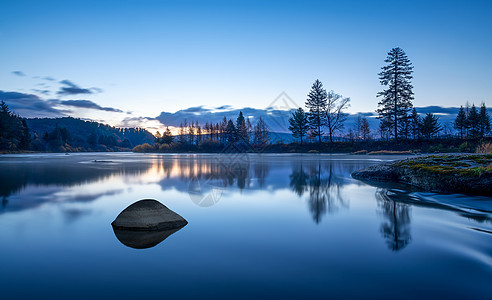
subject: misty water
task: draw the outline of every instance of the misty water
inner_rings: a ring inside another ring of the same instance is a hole
[[[370,297],[414,299],[418,297],[492,298],[492,198],[424,192],[402,185],[369,185],[351,178],[350,173],[366,166],[404,157],[298,154],[200,154],[169,155],[121,153],[113,154],[90,153],[86,154],[0,155],[0,298],[92,299],[179,298],[311,298]],[[141,244],[138,236],[116,235],[110,224],[121,211],[133,202],[145,198],[155,198],[185,218],[190,223],[178,231],[149,234]]]

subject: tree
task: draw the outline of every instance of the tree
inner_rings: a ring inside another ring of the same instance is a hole
[[[364,116],[361,120],[360,130],[360,134],[363,140],[365,140],[369,139],[370,135],[370,127],[368,122],[366,118]]]
[[[384,118],[389,125],[393,128],[393,137],[398,140],[399,121],[407,116],[407,113],[412,106],[413,94],[411,82],[413,69],[410,61],[403,50],[398,47],[392,49],[385,60],[386,66],[382,66],[382,71],[378,74],[381,85],[388,87],[376,95],[383,98],[378,104],[377,110],[380,120]]]
[[[389,140],[391,135],[391,122],[386,118],[382,118],[384,119],[381,119],[378,130],[379,130],[380,135],[381,139],[385,140]]]
[[[174,139],[174,137],[171,132],[169,128],[168,126],[160,139],[161,143],[168,144],[172,143]]]
[[[198,145],[202,140],[202,129],[198,122],[199,121],[195,121],[196,135],[196,144]]]
[[[251,123],[249,118],[246,119],[246,124],[248,136],[248,141],[247,139],[248,144],[250,142],[250,138],[252,135],[253,131],[253,127]]]
[[[339,130],[343,128],[346,116],[342,111],[349,106],[350,98],[344,98],[340,95],[335,93],[333,90],[327,93],[326,101],[325,116],[325,124],[328,130],[330,142],[333,142],[333,136],[337,130]]]
[[[327,97],[326,91],[323,87],[322,83],[317,79],[312,86],[305,104],[309,112],[308,117],[309,123],[311,130],[311,134],[314,138],[318,137],[318,143],[321,144],[321,138],[324,133],[322,129],[326,122]]]
[[[237,142],[238,140],[238,136],[236,128],[233,123],[232,120],[229,120],[225,131],[225,135],[226,143],[229,144],[233,144]]]
[[[185,119],[185,123],[180,123],[179,129],[178,132],[178,139],[179,143],[183,144],[186,143],[186,121]]]
[[[474,104],[473,104],[469,112],[469,114],[467,119],[469,128],[469,132],[472,138],[478,138],[480,135],[480,116]]]
[[[422,121],[421,117],[418,115],[417,111],[414,106],[411,113],[408,118],[409,128],[409,134],[411,134],[414,140],[420,136]]]
[[[249,143],[249,141],[248,128],[244,117],[242,112],[241,110],[236,121],[236,128],[239,141],[243,142],[244,143]]]
[[[460,131],[460,136],[463,140],[464,134],[465,129],[466,131],[467,117],[464,108],[461,106],[459,111],[454,122],[453,127],[458,130]]]
[[[268,129],[262,117],[260,117],[256,125],[255,123],[254,130],[254,139],[253,143],[257,145],[265,145],[269,143]]]
[[[482,137],[486,136],[489,131],[491,130],[491,124],[490,117],[487,111],[487,109],[484,102],[483,104],[482,102],[481,108],[480,106],[479,118],[480,136]]]
[[[292,132],[292,134],[295,138],[299,138],[300,140],[301,146],[303,142],[303,138],[307,133],[309,129],[309,124],[307,115],[301,107],[299,107],[292,115],[289,119],[289,124],[290,124],[288,129]]]
[[[422,135],[428,139],[430,139],[437,133],[442,130],[441,126],[438,122],[438,117],[434,115],[431,113],[427,113],[425,117],[423,118],[422,122],[421,131]]]
[[[155,136],[155,141],[156,143],[160,143],[162,142],[161,140],[162,136],[160,132],[158,130],[154,136]]]

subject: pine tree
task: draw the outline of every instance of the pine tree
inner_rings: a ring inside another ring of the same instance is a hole
[[[403,50],[398,47],[392,49],[385,60],[386,66],[382,67],[382,70],[379,74],[380,84],[388,88],[377,94],[378,97],[382,97],[382,99],[378,104],[379,107],[377,111],[380,119],[385,119],[386,124],[393,128],[392,132],[396,141],[398,138],[399,122],[406,117],[407,113],[412,107],[413,94],[411,82],[412,77],[413,67],[410,61]]]
[[[437,133],[442,130],[441,126],[438,122],[438,117],[434,115],[431,113],[427,113],[425,117],[423,118],[422,122],[421,131],[422,135],[428,139],[430,139]]]
[[[480,136],[482,137],[486,136],[491,129],[491,124],[490,117],[487,111],[487,109],[485,105],[485,103],[482,103],[479,114],[480,126]]]
[[[236,128],[239,141],[243,142],[244,143],[248,143],[249,141],[248,130],[246,122],[242,112],[241,110],[236,121]]]
[[[480,117],[478,112],[474,104],[473,104],[469,112],[469,114],[467,120],[468,120],[469,132],[472,138],[478,138],[480,135]]]
[[[319,80],[316,80],[312,86],[311,90],[308,95],[308,99],[306,101],[306,106],[309,111],[308,117],[309,123],[311,130],[311,134],[314,138],[318,137],[318,143],[321,144],[321,138],[324,133],[322,129],[326,122],[327,95],[327,93],[322,84]]]
[[[227,126],[225,131],[225,135],[226,143],[229,144],[233,144],[237,142],[238,138],[238,134],[236,128],[233,123],[232,120],[228,120]]]
[[[409,120],[409,134],[411,134],[413,139],[416,139],[420,137],[420,128],[422,124],[422,120],[420,116],[418,115],[417,111],[414,106],[414,109],[413,107],[412,111],[408,118]]]
[[[330,142],[333,142],[333,137],[336,132],[337,131],[343,128],[346,116],[342,111],[349,106],[350,98],[345,98],[341,95],[337,94],[333,91],[327,93],[326,101],[325,116],[325,123],[328,131]]]
[[[463,139],[466,128],[467,121],[467,117],[464,109],[463,106],[461,106],[459,111],[454,122],[453,127],[458,130],[460,131],[460,138]]]
[[[302,108],[300,107],[293,113],[292,114],[291,118],[289,118],[289,123],[290,125],[288,129],[292,132],[292,134],[295,138],[299,138],[302,146],[303,142],[303,138],[307,133],[309,129],[308,119],[306,114]]]

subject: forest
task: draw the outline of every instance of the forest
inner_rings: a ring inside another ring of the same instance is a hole
[[[70,117],[58,118],[42,118],[26,119],[21,117],[10,111],[7,105],[4,101],[0,101],[0,151],[5,152],[23,152],[27,151],[46,152],[75,152],[98,151],[131,151],[132,148],[143,143],[154,143],[154,137],[151,133],[144,129],[138,128],[118,128],[96,122],[83,120]]]

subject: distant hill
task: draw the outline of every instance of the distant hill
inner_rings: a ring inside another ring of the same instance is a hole
[[[70,117],[65,117],[61,118],[38,118],[26,119],[27,125],[30,131],[33,142],[37,140],[45,140],[43,141],[62,139],[64,143],[55,142],[53,148],[62,144],[68,143],[72,148],[81,148],[84,150],[102,150],[101,145],[105,147],[114,149],[115,147],[126,148],[130,149],[137,145],[146,143],[153,144],[155,139],[153,135],[145,129],[137,128],[119,128],[96,122],[83,120]]]

